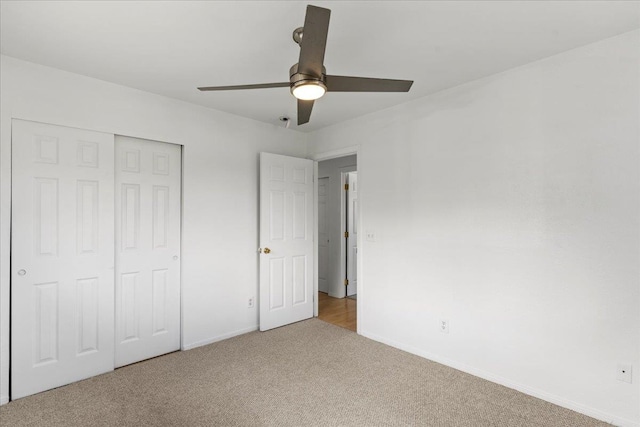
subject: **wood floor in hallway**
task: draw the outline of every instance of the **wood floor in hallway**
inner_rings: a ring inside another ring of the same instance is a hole
[[[318,292],[318,318],[326,322],[351,330],[355,332],[357,329],[357,321],[356,312],[357,302],[355,299],[345,298],[334,298],[323,292]]]

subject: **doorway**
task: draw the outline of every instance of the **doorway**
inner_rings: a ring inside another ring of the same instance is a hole
[[[318,256],[318,319],[355,331],[357,330],[357,242],[358,238],[357,165],[357,155],[353,154],[321,161],[318,164],[317,210],[318,226],[317,252]]]

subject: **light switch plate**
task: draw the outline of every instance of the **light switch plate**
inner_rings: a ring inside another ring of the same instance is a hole
[[[440,332],[447,334],[449,333],[449,321],[444,319],[440,319],[439,322],[439,326]]]

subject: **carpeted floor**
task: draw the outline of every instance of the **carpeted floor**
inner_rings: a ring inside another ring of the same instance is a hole
[[[19,400],[0,407],[0,426],[279,426],[509,426],[605,426],[601,422],[498,385],[367,339],[345,329],[314,319],[266,332],[255,332],[184,352],[175,353],[119,369],[114,372]]]

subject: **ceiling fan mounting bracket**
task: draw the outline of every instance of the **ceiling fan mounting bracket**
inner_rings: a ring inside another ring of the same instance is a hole
[[[299,46],[302,40],[304,29],[303,27],[297,27],[293,32],[292,37],[293,35],[293,39]]]

